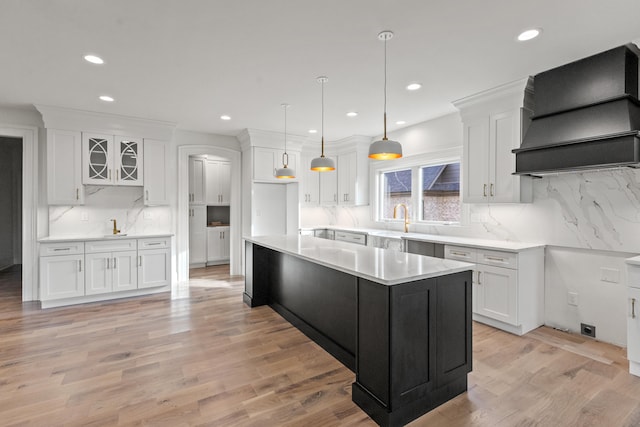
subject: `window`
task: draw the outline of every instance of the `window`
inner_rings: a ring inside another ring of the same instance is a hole
[[[378,176],[377,213],[376,218],[381,221],[392,220],[394,207],[400,204],[405,204],[408,208],[412,222],[421,221],[427,222],[454,223],[460,222],[461,216],[460,181],[460,164],[459,159],[429,163],[429,158],[423,158],[405,160],[412,166],[390,170],[378,170],[373,173]],[[404,215],[403,211],[399,212]]]

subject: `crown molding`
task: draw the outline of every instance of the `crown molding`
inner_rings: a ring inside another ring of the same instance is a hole
[[[241,150],[245,151],[255,146],[260,147],[278,149],[284,149],[284,132],[260,130],[258,129],[244,129],[235,137],[240,141]],[[287,133],[287,150],[296,151],[301,151],[304,144],[308,142],[309,138],[305,136],[301,136]]]

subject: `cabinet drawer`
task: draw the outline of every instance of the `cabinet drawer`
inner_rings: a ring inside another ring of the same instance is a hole
[[[498,251],[484,250],[478,250],[476,262],[480,264],[489,265],[513,269],[517,269],[517,254],[515,253]]]
[[[154,249],[169,248],[171,244],[171,237],[162,237],[160,238],[147,238],[138,240],[138,250],[150,249]]]
[[[113,239],[96,241],[89,241],[85,242],[85,253],[97,253],[108,252],[121,251],[136,250],[136,239],[114,238]]]
[[[451,259],[458,260],[472,263],[476,263],[477,257],[477,253],[476,249],[456,246],[446,245],[445,248],[445,259]]]
[[[84,242],[65,242],[63,243],[42,243],[40,246],[40,256],[57,256],[61,255],[84,254]]]
[[[362,245],[366,245],[366,235],[362,234],[350,233],[336,231],[334,239],[339,241],[343,241]]]

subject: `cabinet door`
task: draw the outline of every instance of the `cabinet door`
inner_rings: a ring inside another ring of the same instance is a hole
[[[229,162],[219,162],[218,165],[218,176],[220,199],[220,205],[230,205],[231,183],[231,166]]]
[[[202,263],[206,262],[207,237],[206,230],[206,206],[190,206],[190,231],[189,248],[190,246],[189,261],[190,264]]]
[[[277,154],[275,150],[266,148],[254,147],[253,170],[253,179],[258,180],[275,181],[275,170],[277,162]]]
[[[221,247],[221,231],[218,230],[218,227],[209,227],[207,230],[207,261],[216,261],[222,258]]]
[[[629,299],[628,303],[627,330],[627,358],[631,361],[636,362],[640,362],[640,288],[629,287],[628,290]]]
[[[171,263],[170,248],[156,249],[142,250],[138,252],[138,288],[146,288],[166,286],[171,284]]]
[[[519,202],[519,187],[518,183],[519,177],[511,174],[515,171],[515,155],[510,151],[520,146],[520,109],[515,109],[497,114],[490,115],[490,137],[491,141],[489,155],[489,197],[492,202]]]
[[[489,125],[488,120],[483,118],[469,123],[464,123],[463,152],[463,168],[462,172],[463,192],[462,194],[463,202],[468,203],[486,202],[490,191],[489,178]]]
[[[144,158],[142,139],[138,138],[122,137],[115,137],[114,158],[115,183],[118,185],[129,186],[143,186]]]
[[[114,160],[113,159],[113,136],[109,135],[87,134],[83,133],[82,137],[83,153],[83,184],[106,185],[113,185],[115,182],[115,172],[113,169]]]
[[[319,175],[320,189],[320,193],[321,203],[324,204],[334,205],[338,203],[338,174],[336,170],[332,171],[324,172],[312,172]],[[335,157],[331,157],[334,161],[337,165],[337,160]]]
[[[199,204],[201,205],[205,203],[205,189],[206,185],[205,178],[205,164],[206,160],[199,158],[190,158],[189,179],[190,204]]]
[[[47,175],[48,205],[80,205],[84,203],[84,188],[82,184],[82,144],[81,133],[61,130],[47,130]]]
[[[302,196],[301,200],[303,205],[316,205],[319,203],[320,195],[320,175],[326,173],[331,173],[329,172],[319,173],[310,169],[310,164],[313,158],[311,155],[306,155],[302,157],[302,161],[300,166],[300,170],[296,171],[302,182],[301,188],[302,190]]]
[[[61,256],[40,257],[40,281],[41,293],[40,297],[43,301],[67,298],[81,296],[85,295],[85,288],[84,255],[63,255]]]
[[[220,243],[221,247],[221,257],[226,260],[230,258],[230,227],[222,227],[222,238]]]
[[[501,321],[516,326],[518,325],[517,298],[517,271],[511,269],[496,267],[485,265],[477,265],[476,290],[477,290],[476,307],[476,312],[481,315]]]
[[[123,251],[119,252],[115,252],[111,254],[112,260],[112,291],[119,291],[137,289],[138,269],[136,260],[137,252],[135,251]]]
[[[167,167],[168,145],[166,141],[149,140],[145,139],[144,142],[144,159],[143,157],[144,168],[143,172],[144,176],[144,204],[148,206],[163,205],[169,204],[167,186]]]
[[[351,152],[353,153],[342,154],[338,156],[338,163],[337,167],[338,177],[338,204],[353,205],[356,201],[356,197],[357,163],[357,152]]]
[[[220,198],[218,170],[218,163],[214,161],[207,160],[205,164],[205,171],[206,183],[205,196],[206,204],[210,206],[213,205],[218,205],[220,202]]]
[[[94,253],[85,255],[86,265],[86,295],[91,295],[111,292],[112,290],[113,261],[111,253]]]

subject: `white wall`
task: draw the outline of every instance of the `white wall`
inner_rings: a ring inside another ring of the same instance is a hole
[[[541,242],[548,245],[545,254],[545,321],[547,325],[578,332],[581,322],[595,325],[598,339],[620,345],[626,345],[626,275],[624,259],[640,252],[640,171],[633,168],[547,176],[533,181],[534,199],[531,204],[464,204],[463,209],[463,224],[459,226],[437,226],[412,224],[409,229],[416,232],[529,242]],[[452,114],[390,133],[390,138],[401,142],[406,156],[462,146],[462,124],[458,114]],[[306,227],[323,224],[351,227],[369,227],[402,230],[401,223],[381,224],[371,222],[371,207],[318,207],[301,209],[301,226]],[[602,268],[616,270],[619,275],[619,283],[601,281]],[[576,292],[579,296],[578,307],[567,305],[567,292]]]

